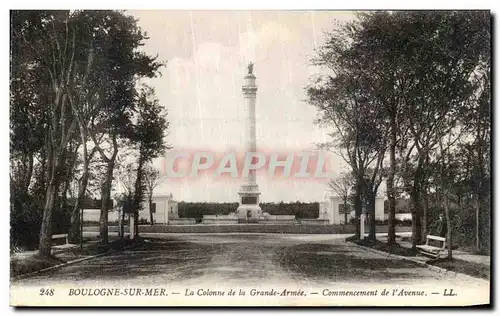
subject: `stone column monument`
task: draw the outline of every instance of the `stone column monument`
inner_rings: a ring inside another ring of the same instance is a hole
[[[237,210],[238,218],[239,222],[257,222],[262,214],[262,211],[259,205],[259,198],[260,194],[258,186],[256,182],[256,175],[255,170],[250,170],[248,175],[241,186],[238,193],[240,197],[239,202],[239,206]],[[244,78],[244,84],[242,88],[243,96],[247,115],[246,126],[246,131],[245,135],[246,139],[246,152],[256,152],[256,124],[255,111],[257,87],[255,83],[256,78],[253,72],[253,65],[251,62],[248,66],[248,72]]]

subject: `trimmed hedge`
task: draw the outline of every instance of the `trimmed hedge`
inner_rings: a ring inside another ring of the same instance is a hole
[[[239,204],[237,202],[229,203],[190,202],[180,202],[178,206],[179,217],[184,218],[194,218],[199,219],[203,217],[203,215],[227,215],[237,210]],[[316,219],[319,215],[319,202],[310,203],[294,202],[287,203],[281,202],[279,203],[261,203],[260,205],[263,211],[273,215],[295,215],[297,219],[303,218]]]

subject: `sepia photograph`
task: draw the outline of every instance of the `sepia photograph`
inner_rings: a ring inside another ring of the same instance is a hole
[[[9,78],[10,306],[75,307],[89,306],[196,307],[220,306],[351,307],[492,306],[492,93],[491,89],[492,12],[481,10],[81,10],[10,10]]]

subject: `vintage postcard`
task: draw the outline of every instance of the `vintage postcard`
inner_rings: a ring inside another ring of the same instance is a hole
[[[12,306],[486,306],[491,303],[490,283],[491,267],[491,15],[490,11],[311,11],[39,10],[11,10],[10,19],[10,302]]]

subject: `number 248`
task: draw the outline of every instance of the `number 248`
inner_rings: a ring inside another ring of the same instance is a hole
[[[39,295],[42,296],[53,296],[54,294],[54,289],[52,288],[44,289],[46,288],[41,288],[40,291]]]

